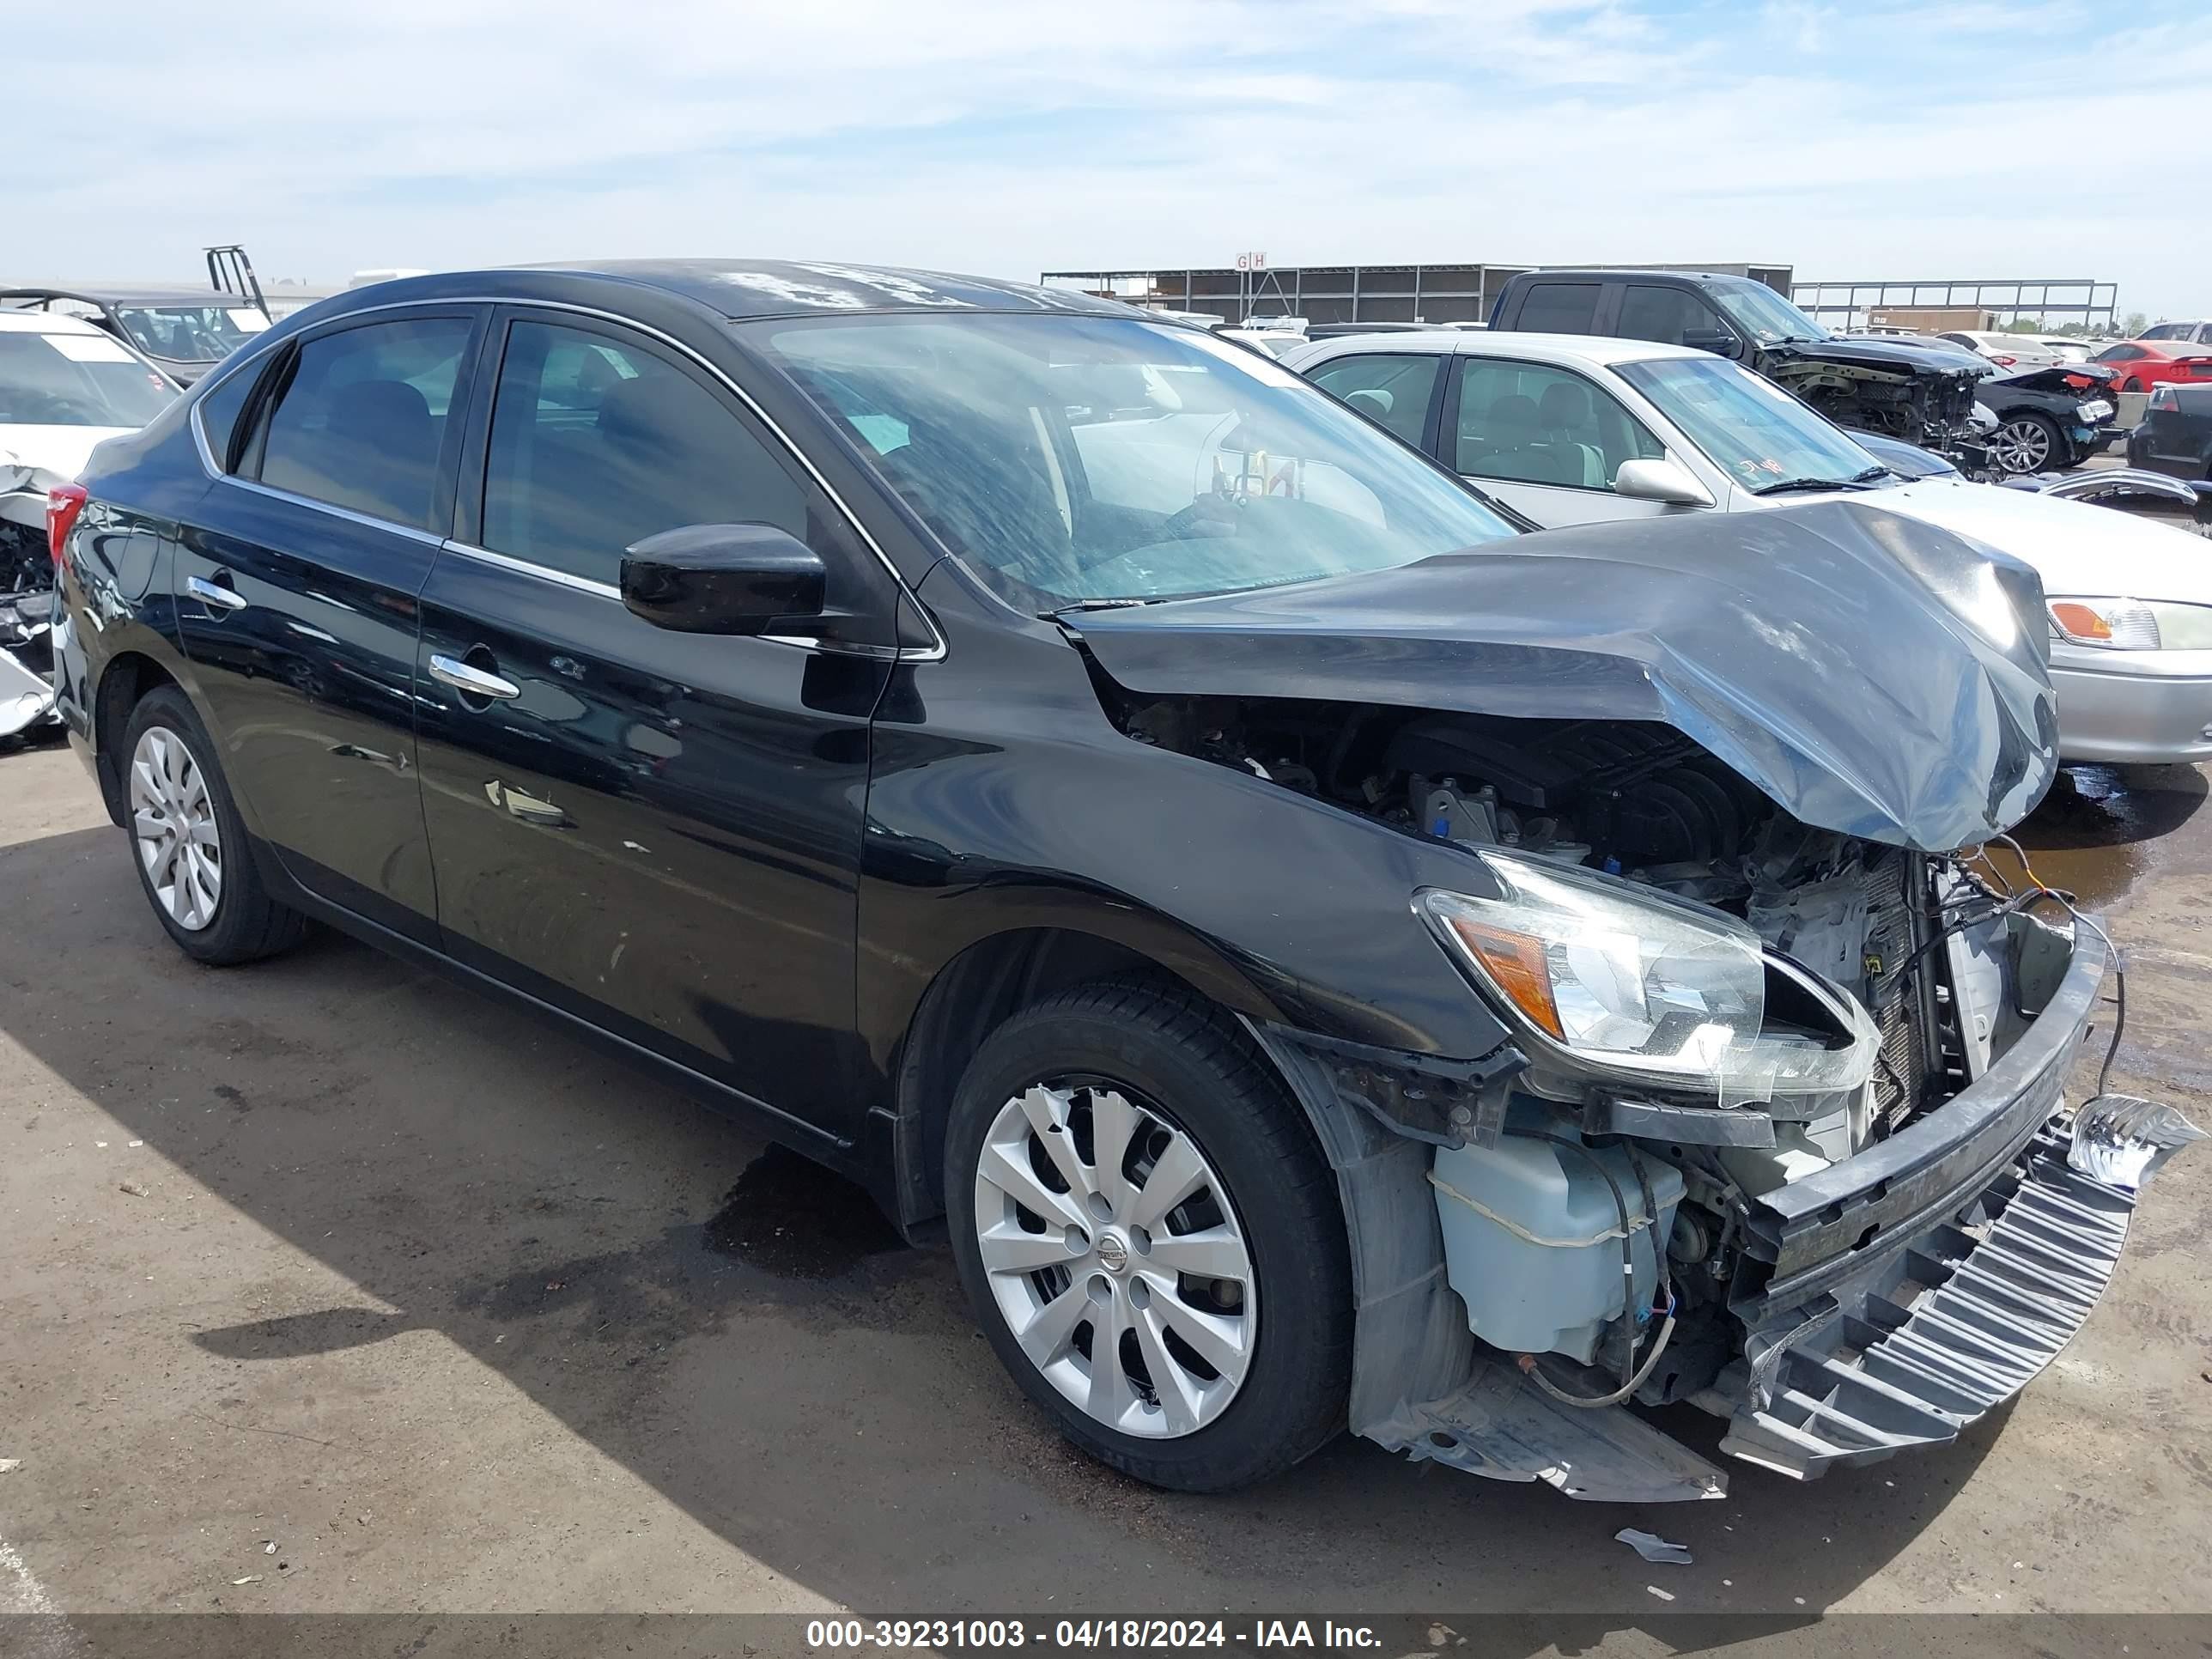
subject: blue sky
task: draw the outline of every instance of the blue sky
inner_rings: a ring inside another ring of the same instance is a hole
[[[31,138],[36,232],[0,245],[0,275],[192,276],[204,242],[244,240],[264,273],[339,281],[357,269],[675,253],[775,255],[901,263],[1033,278],[1042,269],[1224,264],[1247,247],[1287,264],[1729,260],[1794,264],[1801,277],[2088,276],[2118,283],[2124,310],[2212,315],[2212,239],[2203,208],[2212,169],[2212,20],[2199,0],[1960,0],[1960,3],[1581,0],[1113,0],[1111,4],[680,3],[673,0],[384,0],[357,22],[288,1],[236,0],[180,27],[174,8],[126,0],[105,9],[97,74],[25,76],[11,94],[11,131]]]

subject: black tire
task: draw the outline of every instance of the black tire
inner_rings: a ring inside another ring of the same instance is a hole
[[[154,914],[179,947],[195,960],[213,966],[238,965],[265,958],[297,945],[307,930],[305,917],[272,899],[255,866],[244,827],[216,758],[215,746],[187,697],[177,687],[157,686],[134,706],[125,728],[118,763],[125,781],[126,828],[132,863]],[[191,929],[180,924],[161,900],[129,821],[130,777],[141,738],[158,726],[180,742],[203,781],[216,824],[222,857],[222,883],[211,916],[203,927]]]
[[[2065,459],[2069,452],[2066,440],[2056,423],[2040,414],[2031,411],[2018,411],[2003,416],[1998,434],[1999,444],[1992,447],[2002,469],[2012,476],[2029,476],[2069,465]],[[2014,467],[2012,459],[2032,437],[2040,441],[2042,458],[2039,463]]]
[[[1054,995],[1016,1014],[987,1039],[960,1082],[947,1130],[945,1192],[957,1267],[981,1325],[1004,1365],[1070,1442],[1110,1467],[1153,1486],[1185,1492],[1226,1491],[1286,1471],[1343,1431],[1350,1371],[1353,1312],[1348,1248],[1334,1177],[1299,1108],[1244,1031],[1177,982],[1146,977],[1094,982]],[[991,1291],[975,1227],[976,1175],[987,1134],[1003,1106],[1033,1085],[1073,1076],[1097,1079],[1147,1098],[1171,1118],[1220,1176],[1249,1250],[1258,1318],[1250,1360],[1241,1386],[1212,1420],[1176,1438],[1128,1435],[1091,1416],[1060,1393],[1022,1350]]]

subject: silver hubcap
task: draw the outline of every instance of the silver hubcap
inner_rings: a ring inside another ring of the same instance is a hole
[[[1242,1228],[1226,1189],[1193,1139],[1154,1109],[1104,1085],[1035,1085],[1002,1106],[983,1144],[975,1184],[975,1219],[979,1250],[996,1304],[1021,1349],[1059,1392],[1095,1419],[1128,1435],[1166,1438],[1191,1434],[1215,1419],[1235,1396],[1248,1370],[1257,1331],[1256,1285]]]
[[[1999,459],[2009,471],[2025,473],[2040,471],[2049,460],[2051,446],[2049,434],[2039,424],[2029,422],[2014,422],[2002,427],[1999,436]]]
[[[168,728],[150,726],[138,739],[131,766],[130,796],[135,844],[157,902],[180,927],[197,932],[211,922],[222,890],[222,852],[216,821],[204,773],[182,739]]]

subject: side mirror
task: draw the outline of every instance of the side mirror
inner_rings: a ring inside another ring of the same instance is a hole
[[[731,635],[758,635],[775,630],[776,623],[819,617],[825,604],[826,569],[818,555],[785,531],[759,523],[696,525],[668,530],[645,538],[626,550],[620,568],[620,591],[628,610],[656,626],[678,631]]]
[[[1713,495],[1686,469],[1672,459],[1630,459],[1620,465],[1613,481],[1613,493],[1622,497],[1655,501],[1671,506],[1710,507],[1715,505]]]
[[[1686,329],[1680,342],[1686,348],[1711,352],[1724,357],[1735,358],[1741,351],[1741,343],[1734,334],[1724,329]]]

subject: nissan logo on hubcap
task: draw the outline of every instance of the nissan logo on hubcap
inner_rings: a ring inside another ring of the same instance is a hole
[[[1118,1274],[1125,1271],[1128,1264],[1129,1252],[1127,1242],[1116,1233],[1108,1232],[1101,1236],[1097,1249],[1101,1265],[1109,1272]]]

